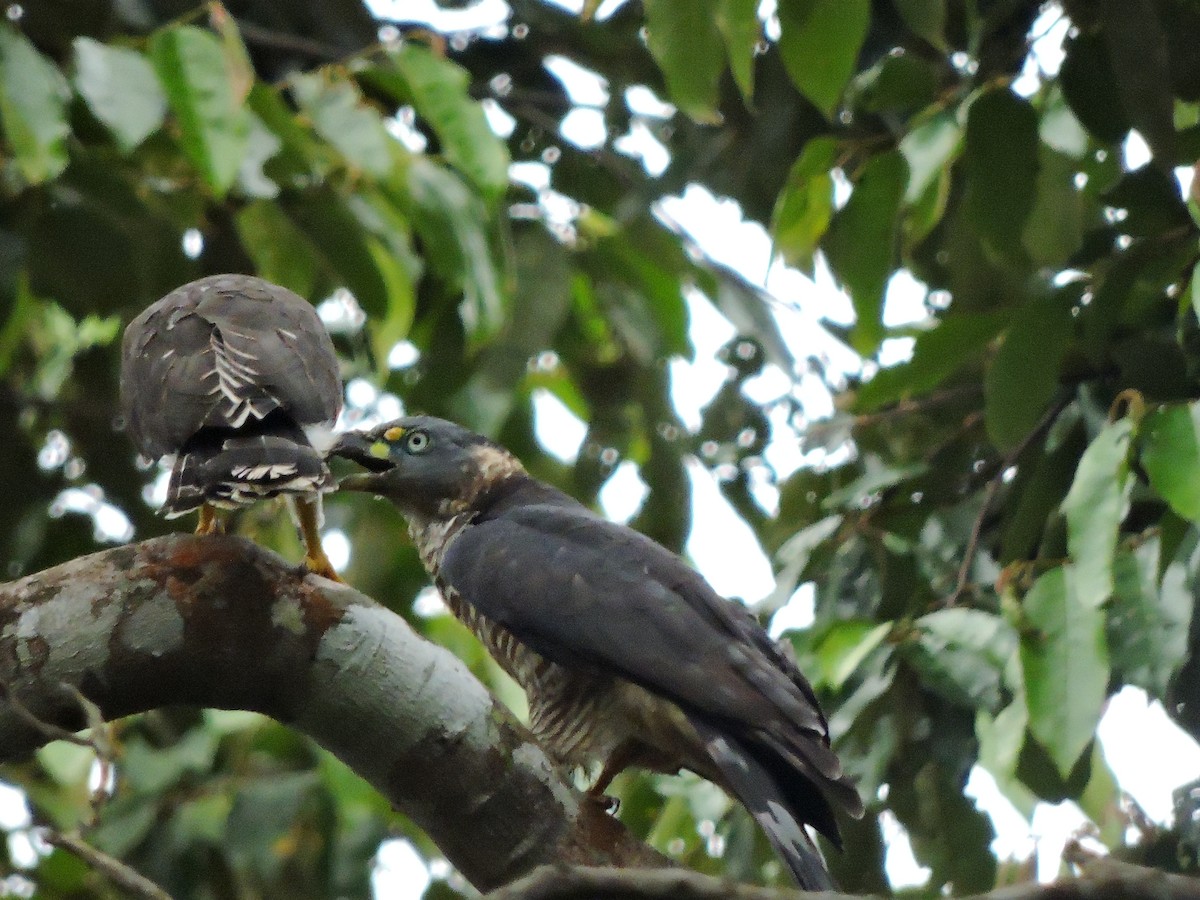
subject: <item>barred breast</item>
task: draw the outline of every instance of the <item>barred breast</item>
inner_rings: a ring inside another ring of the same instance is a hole
[[[612,676],[569,669],[538,654],[501,625],[483,616],[439,576],[441,559],[458,534],[470,524],[471,513],[467,512],[444,520],[419,524],[410,520],[410,533],[421,558],[452,613],[470,630],[504,670],[521,686],[527,696],[532,734],[560,765],[586,768],[619,755],[644,768],[671,773],[683,766],[707,775],[698,737],[677,706],[627,681]]]

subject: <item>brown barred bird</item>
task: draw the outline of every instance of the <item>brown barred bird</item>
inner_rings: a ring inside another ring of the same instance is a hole
[[[467,625],[528,695],[532,731],[562,766],[601,766],[591,792],[598,797],[627,766],[671,774],[685,767],[723,787],[749,810],[804,889],[831,889],[831,879],[805,824],[839,843],[835,807],[854,818],[863,814],[863,804],[830,745],[828,726],[808,681],[742,606],[722,598],[679,557],[636,531],[603,519],[561,491],[532,478],[508,450],[453,423],[430,417],[409,417],[364,433],[344,434],[331,453],[354,460],[372,472],[341,479],[342,489],[375,493],[392,501],[406,518],[417,551],[453,613]]]
[[[333,426],[342,405],[342,385],[332,341],[311,304],[292,292],[257,277],[225,273],[194,281],[167,294],[135,318],[124,332],[120,386],[126,430],[142,457],[165,460],[171,470],[164,512],[169,519],[199,509],[198,534],[221,529],[214,509],[243,507],[265,497],[286,496],[306,546],[306,563],[313,572],[338,580],[320,544],[321,496],[337,486],[323,458],[334,441]]]

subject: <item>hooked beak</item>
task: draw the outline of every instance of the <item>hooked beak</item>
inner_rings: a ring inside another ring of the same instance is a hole
[[[368,469],[370,474],[356,474],[342,478],[339,482],[340,490],[378,492],[386,473],[396,467],[386,456],[386,447],[369,433],[359,432],[347,432],[340,437],[330,451],[330,456],[337,456],[351,460]],[[382,446],[385,455],[378,455]]]

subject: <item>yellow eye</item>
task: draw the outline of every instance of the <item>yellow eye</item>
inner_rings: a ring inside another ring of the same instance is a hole
[[[383,436],[386,441],[393,442],[399,440],[405,432],[405,429],[399,426],[393,426],[384,432]]]

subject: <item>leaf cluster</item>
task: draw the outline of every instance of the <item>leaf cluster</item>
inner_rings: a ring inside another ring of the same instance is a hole
[[[1192,735],[1200,734],[1200,679],[1193,600],[1200,561],[1200,340],[1196,202],[1176,177],[1200,156],[1200,13],[1185,0],[1044,3],[946,0],[785,0],[767,22],[747,0],[646,0],[574,13],[533,0],[516,0],[502,25],[444,33],[417,21],[378,22],[359,3],[263,0],[190,10],[168,1],[94,3],[95,15],[51,16],[37,3],[0,30],[0,489],[0,542],[12,576],[84,553],[107,537],[158,534],[148,472],[135,463],[116,421],[115,348],[120,323],[178,284],[215,271],[251,271],[328,305],[357,422],[405,408],[449,416],[498,437],[542,476],[591,503],[621,464],[633,464],[649,490],[632,524],[678,550],[691,529],[689,464],[709,468],[774,565],[778,588],[758,611],[766,619],[799,592],[815,598],[814,626],[786,635],[826,703],[839,748],[871,805],[834,864],[847,890],[886,890],[881,811],[904,825],[933,890],[978,891],[1013,875],[991,851],[992,825],[963,792],[977,764],[1027,816],[1037,800],[1075,799],[1109,848],[1164,865],[1195,864],[1194,829],[1130,844],[1130,813],[1094,736],[1108,697],[1129,684],[1147,691]],[[322,756],[271,724],[174,713],[129,724],[119,782],[93,839],[183,895],[365,896],[368,859],[384,835],[407,835],[429,860],[437,853]],[[757,881],[783,877],[752,823],[695,779],[630,778],[621,785],[622,817],[657,846],[699,868]],[[348,579],[454,649],[506,700],[521,698],[457,623],[414,600],[425,580],[390,508],[334,498],[327,519],[354,547]],[[801,294],[772,296],[698,246],[658,202],[695,185],[735,201],[787,264],[811,276],[831,273],[854,312],[849,325]],[[672,361],[690,357],[689,305],[707,303],[733,324],[726,381],[690,429],[672,401]],[[16,774],[41,817],[65,821],[86,802],[86,767],[51,748]],[[534,399],[548,393],[587,425],[577,460],[564,464],[536,440]],[[102,886],[56,850],[27,872],[50,897]],[[263,506],[233,526],[298,557],[287,522]],[[898,325],[889,310],[903,280],[921,285],[924,318]],[[553,74],[563,59],[600,76],[599,100]],[[568,119],[602,121],[603,136],[573,144]],[[804,461],[785,468],[770,447],[792,444]],[[782,375],[787,386],[764,403],[761,385]],[[1047,33],[1061,38],[1062,64],[1052,63]],[[1145,161],[1130,165],[1126,147],[1145,144]]]

